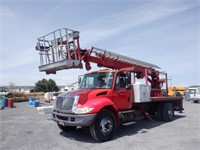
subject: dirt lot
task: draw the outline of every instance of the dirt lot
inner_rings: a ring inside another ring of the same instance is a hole
[[[135,150],[155,150],[159,149],[166,150],[200,150],[200,104],[195,104],[191,102],[184,101],[184,105],[185,111],[181,114],[177,113],[174,121],[166,123],[155,121],[142,120],[133,125],[125,127],[126,126],[119,127],[115,135],[114,140],[103,143],[96,142],[90,135],[90,133],[88,129],[79,128],[73,132],[65,133],[59,130],[56,124],[51,119],[51,114],[39,114],[36,109],[32,107],[28,107],[28,102],[15,103],[16,108],[0,110],[0,115],[1,119],[0,124],[0,150],[17,150],[43,150],[47,149],[58,150],[105,150],[124,150],[128,149]]]

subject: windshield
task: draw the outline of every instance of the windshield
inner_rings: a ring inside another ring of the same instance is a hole
[[[111,88],[112,86],[114,73],[112,72],[95,72],[93,73],[84,75],[82,79],[80,85],[79,83],[79,88]]]

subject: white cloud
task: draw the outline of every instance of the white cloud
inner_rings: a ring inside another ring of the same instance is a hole
[[[154,1],[146,4],[133,9],[125,10],[125,11],[113,14],[100,18],[99,18],[91,23],[87,24],[86,25],[81,33],[81,39],[85,42],[82,42],[82,45],[87,46],[91,45],[91,43],[95,43],[96,42],[115,35],[127,30],[138,27],[169,16],[195,7],[198,5],[195,3],[190,3],[187,1],[180,3],[163,2],[159,1]]]

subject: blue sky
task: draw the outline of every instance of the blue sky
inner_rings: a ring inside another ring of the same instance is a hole
[[[39,80],[43,78],[51,78],[55,80],[58,85],[64,85],[74,83],[77,79],[78,75],[86,73],[86,70],[82,70],[76,69],[59,71],[56,75],[47,75],[43,72],[39,72],[39,54],[35,49],[37,38],[59,28],[64,27],[80,31],[80,41],[81,47],[89,49],[93,46],[105,49],[137,59],[152,63],[161,67],[161,70],[167,72],[170,79],[169,85],[183,85],[187,86],[196,84],[200,84],[200,0],[134,0],[95,0],[97,1],[90,0],[0,0],[0,59],[0,86],[7,85],[12,81],[16,85],[33,85]],[[93,65],[93,70],[97,70],[98,68]]]

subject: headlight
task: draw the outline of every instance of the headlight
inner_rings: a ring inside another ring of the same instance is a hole
[[[79,96],[75,96],[75,98],[74,103],[72,108],[72,112],[76,114],[82,114],[87,113],[93,110],[93,108],[83,107],[85,108],[78,108],[76,107],[79,99]]]
[[[77,108],[72,111],[76,114],[82,114],[87,113],[93,110],[93,108],[90,108],[87,107],[83,108]]]

